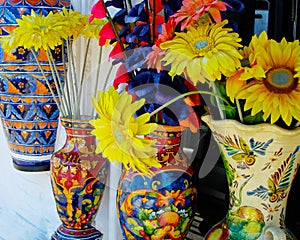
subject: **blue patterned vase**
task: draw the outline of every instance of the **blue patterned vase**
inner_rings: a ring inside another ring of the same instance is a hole
[[[120,178],[117,193],[117,205],[118,215],[124,239],[136,240],[151,239],[161,240],[166,239],[181,240],[185,239],[196,210],[197,192],[194,170],[190,161],[180,148],[181,137],[182,131],[180,126],[165,126],[161,125],[149,138],[156,139],[156,147],[158,151],[156,157],[158,161],[163,165],[158,169],[152,169],[152,174],[142,174],[131,170],[126,171],[124,170]]]
[[[231,119],[221,120],[214,120],[209,116],[203,116],[202,119],[210,128],[216,141],[220,148],[222,157],[226,171],[229,189],[229,206],[227,214],[225,218],[210,229],[204,239],[211,240],[266,240],[270,239],[277,240],[287,239],[292,240],[296,240],[296,237],[285,227],[285,221],[287,202],[291,186],[300,164],[300,128],[289,130],[283,129],[277,126],[268,123],[253,125],[245,125]]]
[[[54,151],[58,122],[59,110],[43,77],[39,70],[34,58],[27,49],[20,46],[11,53],[6,53],[0,47],[0,115],[13,162],[14,167],[19,170],[26,171],[42,171],[49,170],[51,156]],[[70,7],[70,0],[0,0],[0,27],[1,31],[0,36],[9,35],[17,25],[16,19],[28,14],[33,10],[39,14],[47,15],[51,11],[58,11],[63,7]],[[50,81],[53,82],[45,53],[41,51],[37,54]],[[62,57],[58,47],[53,56],[59,61]],[[58,91],[54,88],[54,92]]]

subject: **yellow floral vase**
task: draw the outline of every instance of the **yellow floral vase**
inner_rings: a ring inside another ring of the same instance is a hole
[[[245,125],[231,119],[223,120],[213,120],[210,115],[202,116],[202,120],[209,126],[219,147],[226,171],[229,189],[229,208],[225,218],[210,229],[204,238],[210,240],[232,239],[255,240],[255,239],[266,240],[296,239],[294,235],[285,227],[285,217],[288,197],[291,185],[296,174],[300,161],[300,129],[290,130],[286,130],[267,123],[255,125]]]

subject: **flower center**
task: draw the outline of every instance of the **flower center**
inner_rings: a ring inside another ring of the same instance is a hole
[[[118,142],[121,143],[123,142],[123,137],[121,132],[117,130],[114,130],[114,135]]]
[[[208,52],[211,48],[211,42],[209,38],[208,37],[204,37],[201,39],[196,39],[196,40],[193,44],[193,50],[194,54],[200,56],[204,56],[204,54]]]
[[[297,80],[293,77],[293,73],[289,69],[285,68],[279,68],[277,69],[273,69],[268,72],[267,75],[266,79],[264,79],[264,83],[267,88],[271,91],[277,93],[288,93],[292,91],[296,88],[297,84]]]
[[[208,46],[208,42],[205,40],[199,40],[201,41],[197,41],[194,45],[195,48],[198,49],[202,49]]]

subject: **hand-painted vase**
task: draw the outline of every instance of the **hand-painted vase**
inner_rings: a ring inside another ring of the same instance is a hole
[[[264,240],[269,240],[296,239],[292,233],[285,227],[285,219],[288,195],[294,178],[300,163],[300,128],[292,130],[286,130],[278,127],[278,126],[265,123],[256,125],[245,125],[231,119],[214,121],[210,115],[202,116],[202,120],[208,124],[220,149],[226,172],[229,188],[229,209],[224,220],[218,223],[206,234],[205,239],[212,240],[236,239],[251,240],[257,239]]]
[[[50,174],[52,187],[58,214],[62,223],[50,239],[57,240],[77,239],[94,240],[102,239],[102,233],[93,226],[95,217],[99,208],[105,188],[108,168],[108,161],[103,158],[101,154],[95,154],[96,144],[95,136],[90,133],[93,129],[88,120],[78,120],[61,118],[62,125],[66,131],[66,141],[64,146],[59,150],[54,153],[51,159],[51,165]]]
[[[49,170],[50,162],[50,158],[54,150],[58,123],[59,111],[50,91],[30,51],[20,46],[11,53],[6,53],[0,46],[0,115],[13,162],[14,167],[19,170],[26,171],[42,171]],[[0,2],[0,36],[10,35],[17,26],[16,20],[20,18],[24,15],[30,14],[32,10],[39,14],[47,15],[51,11],[58,11],[63,7],[70,7],[70,0],[2,0]],[[53,80],[45,53],[41,50],[37,56],[42,63],[42,65],[51,84]],[[58,46],[53,53],[59,69],[61,68],[61,52]],[[53,88],[55,94],[58,90]]]
[[[195,175],[190,161],[180,148],[180,144],[182,132],[181,127],[163,126],[162,124],[154,133],[148,136],[150,139],[156,139],[157,159],[163,166],[159,169],[152,169],[151,174],[143,174],[135,172],[130,169],[129,171],[124,170],[120,178],[117,193],[117,207],[118,215],[124,239],[136,240],[149,239],[179,239],[183,240],[187,234],[195,213],[197,197],[197,190],[195,184]]]

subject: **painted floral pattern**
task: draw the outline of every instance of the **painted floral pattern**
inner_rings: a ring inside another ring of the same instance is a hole
[[[293,171],[293,167],[296,159],[296,155],[299,150],[299,146],[297,146],[294,152],[289,155],[287,159],[283,161],[283,162],[280,166],[268,179],[268,186],[266,187],[262,185],[259,186],[259,187],[252,191],[247,192],[248,195],[252,195],[257,196],[265,200],[266,200],[268,197],[270,202],[277,202],[281,200],[287,196],[286,191],[290,186],[291,180],[291,178],[294,172]]]
[[[241,136],[233,135],[232,137],[228,135],[229,136],[224,136],[217,134],[216,133],[215,137],[218,142],[223,145],[228,155],[229,156],[238,163],[238,168],[246,168],[254,164],[256,160],[257,154],[261,155],[265,155],[265,152],[267,148],[273,141],[273,139],[269,139],[269,140],[265,142],[255,141],[254,138],[250,138],[249,143],[246,142]]]
[[[254,133],[246,135],[240,134],[236,130],[232,130],[230,134],[223,135],[216,131],[213,131],[214,137],[220,148],[223,160],[229,187],[229,209],[226,218],[215,225],[206,235],[204,239],[211,240],[236,239],[252,240],[264,238],[264,229],[269,226],[277,226],[285,234],[287,239],[296,239],[285,227],[284,223],[287,197],[294,177],[298,169],[299,163],[299,159],[298,155],[300,146],[296,144],[286,147],[284,142],[278,143],[278,139],[268,135],[258,138]]]

